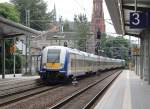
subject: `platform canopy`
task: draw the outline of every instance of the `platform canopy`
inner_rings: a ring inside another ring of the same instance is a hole
[[[146,29],[144,28],[130,28],[130,14],[131,12],[135,12],[135,7],[137,7],[137,11],[136,12],[150,12],[150,0],[105,0],[106,2],[106,6],[107,4],[108,10],[109,12],[113,23],[116,31],[119,34],[129,35],[133,36],[140,37],[140,34],[143,29]],[[134,16],[137,17],[139,16]],[[148,21],[150,18],[150,16],[149,18]]]
[[[1,17],[0,18],[0,39],[10,37],[15,37],[19,35],[25,35],[36,36],[41,34],[41,32],[30,28],[18,23],[16,23],[14,22]]]

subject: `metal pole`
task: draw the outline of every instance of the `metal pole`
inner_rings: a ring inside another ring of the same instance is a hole
[[[2,79],[5,79],[5,39],[3,39],[2,42]]]
[[[137,76],[137,55],[135,55],[135,72]]]
[[[16,64],[15,60],[16,62],[16,58],[15,54],[16,56],[15,52],[16,54],[15,50],[13,54],[14,60],[14,61],[13,65],[14,63],[13,68],[14,75],[13,75],[15,78],[15,73],[16,69],[15,66],[16,68],[15,62]],[[14,44],[13,46],[15,46],[15,37],[13,41],[14,41],[13,45]]]
[[[75,47],[75,39],[74,41],[74,49]]]
[[[28,46],[29,52],[29,60],[30,58],[29,63],[29,72],[31,75],[32,65],[32,58],[31,53],[30,40],[30,35],[28,40],[29,42]]]
[[[38,57],[40,56],[37,56],[37,61],[36,72],[38,72]]]
[[[21,63],[21,71],[23,74],[23,39],[22,41],[22,50]]]
[[[26,9],[25,8],[26,16],[26,26],[30,27],[30,10]],[[28,41],[28,37],[30,36],[26,36],[26,67],[25,71],[27,75],[28,71],[27,73],[28,64],[28,58],[27,54],[28,56],[27,51]],[[30,38],[29,39],[30,41]],[[30,49],[30,48],[29,47],[29,49]],[[30,50],[29,51],[30,53]],[[29,56],[30,58],[30,55]]]
[[[129,36],[129,49],[131,53],[131,36]],[[131,61],[131,57],[130,55],[130,59]]]
[[[31,75],[32,65],[32,59],[31,54],[30,41],[30,36],[28,36],[28,41],[29,41],[28,45],[29,53],[29,72]],[[27,10],[27,26],[30,27],[30,10]]]
[[[26,9],[25,8],[26,18],[26,26],[30,27],[30,10]]]
[[[87,42],[85,38],[85,53],[87,49]]]
[[[59,47],[60,45],[60,39],[59,41]]]
[[[28,14],[27,13],[27,9],[25,9],[25,16],[26,14],[25,18],[26,22],[25,21],[27,27],[28,23],[27,25],[28,20],[27,16]]]
[[[25,73],[27,73],[28,64],[28,60],[27,62],[28,59],[27,54],[27,49],[28,43],[27,45],[28,41],[27,43],[28,36],[26,36],[26,55],[25,53],[26,58],[26,62]]]
[[[27,11],[28,21],[28,27],[30,27],[30,10]]]
[[[137,0],[135,0],[135,13],[137,10]]]

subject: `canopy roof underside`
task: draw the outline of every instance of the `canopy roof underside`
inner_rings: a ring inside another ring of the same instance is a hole
[[[150,11],[150,0],[137,0],[137,4],[135,4],[135,0],[105,0],[112,20],[116,31],[118,34],[122,34],[129,35],[133,36],[140,37],[140,34],[144,28],[140,29],[134,29],[129,27],[129,22],[130,12],[135,12],[135,6],[137,6],[137,11]]]
[[[14,37],[20,35],[27,35],[36,36],[41,34],[41,32],[25,26],[18,23],[16,23],[12,21],[8,20],[4,18],[0,17],[0,38]]]

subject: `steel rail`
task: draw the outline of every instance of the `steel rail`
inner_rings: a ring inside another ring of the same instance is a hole
[[[22,93],[22,92],[34,89],[38,88],[42,86],[43,86],[43,82],[41,81],[40,81],[36,83],[35,81],[30,81],[32,82],[28,82],[23,84],[23,83],[18,85],[17,87],[15,84],[13,88],[13,83],[11,86],[11,84],[7,87],[5,89],[5,87],[2,89],[0,89],[0,96],[1,98],[7,96],[11,96],[13,94],[18,94],[19,92]]]
[[[61,101],[54,105],[47,109],[57,109],[61,107],[67,103],[68,102],[72,100],[72,99],[86,91],[100,82],[104,80],[114,74],[113,72],[112,74],[110,74],[103,78],[93,83],[92,83],[86,87],[74,93],[66,98],[61,100]]]
[[[99,90],[99,93],[95,96],[94,96],[92,100],[85,105],[82,109],[90,109],[92,107],[96,100],[98,100],[101,94],[106,91],[109,86],[110,86],[113,81],[115,81],[115,79],[119,76],[122,71],[120,71],[115,78],[114,78],[104,87],[103,88],[100,92]]]
[[[52,90],[57,88],[63,85],[58,85],[51,87],[47,87],[43,88],[40,90],[39,91],[40,88],[32,90],[17,94],[4,98],[0,99],[0,107],[10,104],[16,102],[20,100],[22,100],[35,95],[41,94],[50,90]]]

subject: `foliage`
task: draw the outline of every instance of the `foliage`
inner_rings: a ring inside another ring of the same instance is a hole
[[[19,12],[14,5],[7,3],[0,3],[0,16],[1,16],[7,19],[11,20],[15,22],[19,22],[20,20],[20,14]],[[6,63],[6,67],[7,71],[10,71],[7,73],[11,73],[13,70],[13,56],[14,55],[10,54],[10,50],[9,50],[13,43],[13,40],[5,40],[5,45],[6,57],[5,61]],[[19,55],[17,55],[16,58],[16,69],[20,69],[21,67],[21,59]],[[2,62],[1,60],[0,62],[0,69],[3,69],[1,68],[2,66]],[[1,59],[1,58],[0,56],[0,61]]]
[[[5,57],[6,70],[7,68],[6,73],[13,73],[14,59],[13,53],[12,55],[10,52],[10,47],[12,46],[13,42],[13,40],[8,39],[10,40],[5,40],[5,49],[6,47],[5,52],[6,52],[5,55],[6,59]],[[21,57],[18,53],[19,53],[17,49],[17,53],[16,57],[15,62],[16,60],[15,66],[16,64],[16,73],[22,73],[20,72],[21,68]],[[2,68],[2,61],[1,61],[0,62],[0,69],[2,70],[1,66]],[[0,56],[0,61],[1,59],[1,58]]]
[[[21,23],[25,25],[26,23],[26,12],[28,9],[30,13],[29,17],[30,15],[29,20],[30,18],[30,27],[35,29],[38,30],[44,30],[48,28],[50,22],[52,22],[54,15],[54,11],[50,12],[46,12],[47,6],[46,2],[45,2],[42,0],[11,0],[12,4],[13,2],[14,4],[17,8],[21,14],[20,19],[21,19]]]
[[[14,55],[10,53],[10,47],[12,46],[13,42],[13,40],[6,40],[5,47],[6,45],[6,61],[5,59],[6,63],[6,68],[8,71],[8,73],[12,73],[13,71],[14,62],[13,64],[14,61]],[[18,54],[16,56],[15,62],[16,60],[15,67],[16,65],[16,70],[21,69],[21,56]],[[17,52],[15,53],[19,53],[17,49]],[[19,71],[19,73],[20,73],[20,72]]]
[[[14,62],[13,64],[14,60],[14,56],[12,55],[7,55],[6,62],[6,66],[7,64],[6,69],[7,69],[7,73],[12,73],[13,71]],[[20,55],[16,55],[15,62],[16,60],[15,65],[16,71],[20,70],[21,68],[21,56]],[[22,73],[20,72],[15,72],[18,73]]]
[[[65,20],[63,24],[63,28],[64,32],[68,32],[72,31],[69,25],[69,21]]]
[[[122,59],[129,60],[129,54],[128,56],[129,48],[129,42],[128,40],[123,38],[124,37],[118,36],[120,37],[112,37],[106,38],[106,37],[102,39],[101,44],[101,49],[104,50],[105,57],[106,56],[113,58],[118,58]]]
[[[89,26],[86,15],[82,14],[78,14],[80,15],[75,15],[74,18],[75,26],[75,30],[77,33],[77,37],[81,39],[78,41],[79,50],[85,51],[86,49],[86,38],[88,34],[89,30]]]
[[[0,3],[0,16],[13,21],[18,22],[20,21],[20,13],[18,11],[15,6],[9,3]]]

